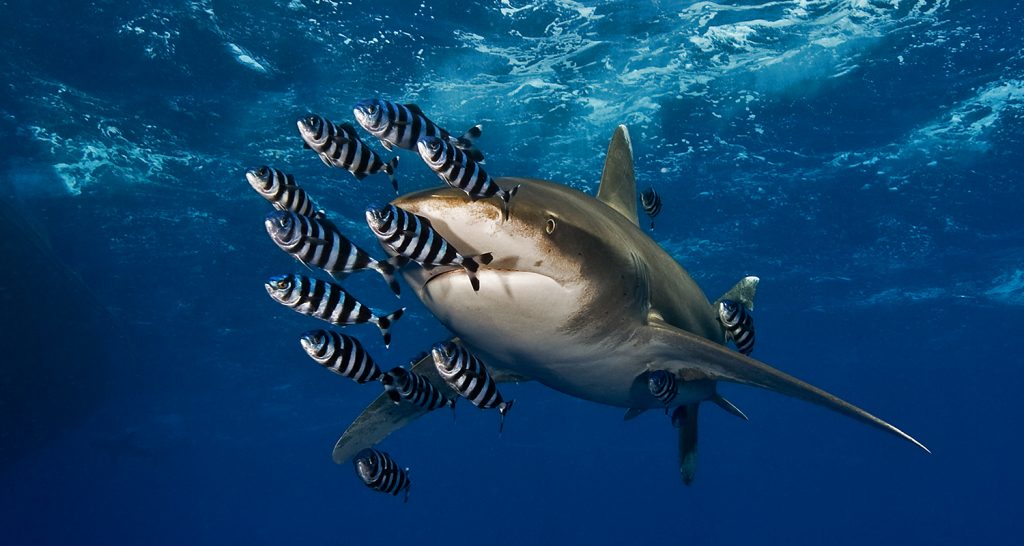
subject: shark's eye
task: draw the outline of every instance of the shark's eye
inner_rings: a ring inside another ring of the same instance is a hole
[[[555,230],[556,224],[554,218],[548,218],[545,225],[545,232],[550,235]]]

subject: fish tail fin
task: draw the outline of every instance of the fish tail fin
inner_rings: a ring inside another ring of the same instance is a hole
[[[482,133],[482,125],[478,124],[470,128],[461,136],[455,139],[453,144],[457,147],[465,151],[469,158],[478,163],[485,163],[485,158],[482,152],[476,147],[475,143],[476,139],[480,137]]]
[[[503,202],[503,219],[506,220],[509,218],[509,205],[510,201],[518,192],[521,186],[517,184],[509,190],[502,190],[498,193]]]
[[[500,416],[499,425],[499,436],[503,431],[504,422],[507,412],[510,410],[514,403],[514,399],[512,400],[505,401],[498,405],[498,411]]]
[[[456,420],[456,411],[455,413],[456,407],[457,397],[450,397],[452,398],[448,398],[448,400],[447,404],[451,409],[452,410],[453,422],[457,421]]]
[[[386,348],[389,348],[391,337],[390,329],[394,322],[396,322],[403,314],[406,308],[402,308],[382,317],[378,317],[376,320],[376,324],[381,331]]]
[[[399,160],[399,156],[397,155],[384,165],[383,170],[390,180],[396,195],[399,193],[397,179],[394,174],[398,164]]]
[[[467,272],[474,291],[479,291],[480,284],[478,279],[476,273],[480,265],[485,265],[490,263],[493,259],[493,256],[490,252],[476,256],[463,258],[462,263]]]
[[[375,261],[371,267],[380,273],[396,297],[400,297],[400,288],[395,274],[397,267],[390,259],[386,261]]]
[[[405,495],[404,496],[404,503],[408,503],[410,487],[411,486],[411,482],[407,480],[405,486],[403,487]],[[404,472],[408,473],[409,469],[407,467]]]

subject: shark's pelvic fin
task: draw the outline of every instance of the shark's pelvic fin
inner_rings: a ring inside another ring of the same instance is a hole
[[[759,278],[755,276],[746,276],[738,282],[728,291],[715,301],[716,304],[724,300],[730,300],[740,302],[748,311],[753,311],[754,307],[754,300],[757,286],[759,282]]]
[[[710,400],[729,413],[746,421],[749,421],[748,417],[737,407],[719,394],[715,393]]]
[[[634,419],[644,413],[647,410],[643,408],[631,408],[626,411],[623,417],[623,421],[628,421]]]
[[[348,428],[336,443],[332,455],[334,462],[340,464],[347,462],[363,449],[372,447],[394,432],[402,428],[427,412],[414,404],[404,403],[395,404],[386,393],[382,393],[369,405],[363,411]],[[426,378],[443,393],[454,393],[438,373],[430,353],[423,353],[412,365],[410,370]],[[528,377],[492,366],[488,362],[488,371],[493,381],[501,383],[530,381]],[[458,338],[451,338],[456,345],[461,343]]]
[[[661,365],[687,380],[700,379],[721,380],[757,386],[819,405],[896,435],[930,453],[925,446],[893,425],[831,394],[756,360],[728,348],[667,324],[651,322],[648,327],[649,339],[653,349],[659,354]]]
[[[625,125],[618,125],[609,144],[600,184],[596,198],[603,202],[620,213],[635,225],[639,226],[637,210],[637,195],[631,143],[628,131]]]
[[[694,479],[697,465],[698,413],[699,403],[691,403],[677,408],[672,415],[672,423],[678,430],[679,466],[681,477],[685,485],[691,485]]]

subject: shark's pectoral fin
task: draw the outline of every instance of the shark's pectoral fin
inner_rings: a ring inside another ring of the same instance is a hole
[[[647,328],[648,347],[657,357],[660,366],[675,372],[684,379],[693,376],[753,385],[820,405],[896,435],[931,453],[924,445],[891,424],[831,394],[754,359],[703,338],[661,322],[650,322]]]
[[[336,443],[331,457],[335,463],[341,464],[350,460],[363,449],[373,447],[388,436],[428,412],[415,404],[405,403],[395,403],[387,391],[380,395],[364,410],[346,430]],[[411,370],[428,378],[435,386],[447,388],[437,372],[431,357],[427,355],[413,364]]]
[[[335,463],[340,464],[350,460],[363,449],[372,447],[394,432],[402,428],[427,412],[414,404],[405,403],[395,404],[385,392],[368,405],[337,441],[332,456]],[[426,378],[436,387],[445,393],[453,392],[437,371],[430,353],[424,353],[413,362],[410,369]],[[488,364],[488,372],[495,382],[500,383],[530,381],[528,377]],[[452,338],[452,343],[461,344],[459,338]]]
[[[597,195],[598,199],[617,211],[635,225],[639,226],[637,210],[637,197],[632,150],[628,131],[625,125],[618,125],[609,144],[600,184]]]
[[[672,423],[678,430],[679,464],[680,473],[684,484],[689,485],[694,481],[697,463],[698,415],[699,403],[691,403],[677,408],[672,415]]]

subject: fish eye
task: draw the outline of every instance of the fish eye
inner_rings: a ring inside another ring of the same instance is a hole
[[[436,140],[434,140],[429,142],[428,146],[431,151],[436,151],[440,149],[440,141]]]
[[[258,171],[257,173],[259,177],[265,177],[269,174],[268,173],[269,170],[267,166],[262,166]]]
[[[545,231],[548,235],[552,234],[555,229],[556,225],[554,218],[548,218],[545,224]]]
[[[310,125],[314,125],[317,124],[318,120],[319,119],[315,116],[311,116],[307,118],[306,123]]]
[[[369,115],[373,115],[375,114],[377,110],[377,106],[373,104],[370,104],[366,109],[366,110]]]

